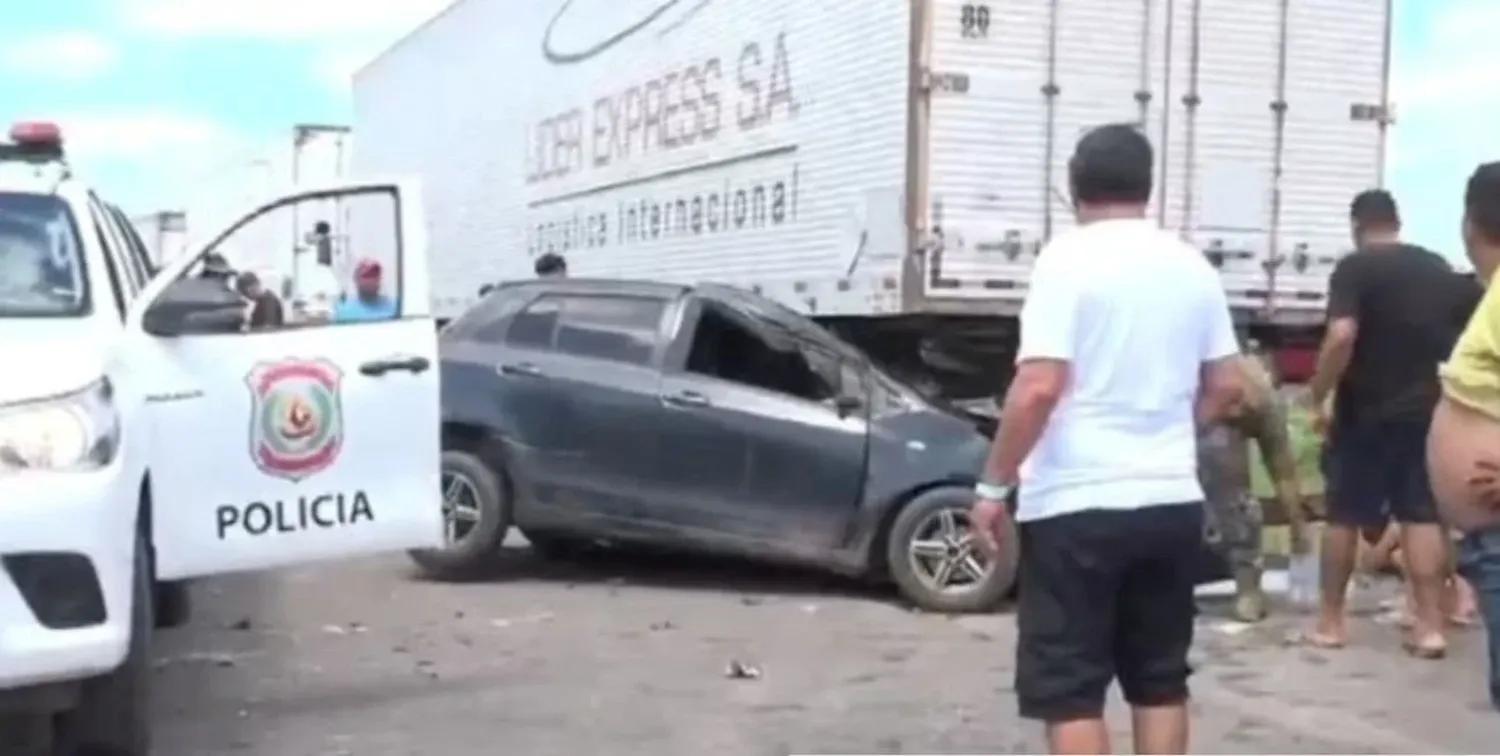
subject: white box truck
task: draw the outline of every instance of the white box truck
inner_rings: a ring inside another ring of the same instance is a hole
[[[186,214],[179,210],[162,210],[155,212],[130,218],[130,222],[146,247],[146,252],[151,264],[158,268],[171,264],[187,253],[188,243],[186,232]]]
[[[1347,212],[1354,193],[1380,184],[1389,125],[1390,0],[563,0],[461,0],[366,66],[354,78],[355,171],[412,173],[422,176],[432,242],[434,309],[450,319],[474,302],[482,283],[530,276],[534,258],[548,251],[566,255],[572,275],[724,282],[759,291],[816,317],[890,365],[955,397],[988,395],[1000,389],[1014,351],[1015,321],[1038,249],[1072,224],[1065,166],[1078,135],[1105,122],[1134,122],[1152,138],[1158,160],[1152,216],[1201,247],[1219,269],[1237,315],[1293,379],[1310,365],[1332,265],[1350,247]]]
[[[182,215],[187,240],[199,245],[211,242],[204,234],[222,231],[222,224],[268,199],[301,186],[315,186],[339,181],[348,176],[353,147],[349,126],[340,124],[299,124],[288,126],[286,134],[236,153],[204,169],[192,183],[196,192]],[[338,198],[323,201],[306,201],[289,212],[259,220],[242,230],[224,254],[236,269],[257,272],[274,290],[300,300],[314,277],[322,287],[348,278],[351,252],[348,248],[352,207]],[[317,266],[320,256],[329,264]]]

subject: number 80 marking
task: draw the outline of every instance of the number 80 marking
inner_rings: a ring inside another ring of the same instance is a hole
[[[987,3],[966,3],[961,6],[961,16],[960,20],[962,37],[968,39],[987,38],[990,24],[990,9]]]

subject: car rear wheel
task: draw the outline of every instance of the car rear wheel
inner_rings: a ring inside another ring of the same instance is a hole
[[[503,471],[494,469],[474,454],[459,450],[448,450],[442,454],[442,502],[444,525],[444,546],[437,549],[411,550],[410,556],[426,575],[441,579],[462,579],[482,573],[496,563],[502,544],[511,524],[511,507]]]
[[[1002,552],[995,560],[985,556],[969,533],[968,513],[973,501],[973,494],[965,488],[945,487],[920,494],[905,505],[892,525],[886,545],[886,558],[891,576],[903,597],[923,610],[946,613],[969,613],[993,611],[1001,605],[1014,586],[1020,546],[1013,522],[1007,517],[1008,532],[1001,535]]]

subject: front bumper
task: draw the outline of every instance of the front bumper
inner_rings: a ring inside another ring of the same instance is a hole
[[[116,668],[124,660],[129,642],[135,542],[133,532],[139,496],[139,479],[132,481],[118,464],[94,472],[31,472],[0,477],[0,690],[93,676]]]

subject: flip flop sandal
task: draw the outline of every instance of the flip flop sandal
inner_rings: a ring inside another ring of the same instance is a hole
[[[1451,625],[1461,628],[1471,628],[1478,624],[1479,620],[1477,613],[1475,614],[1454,614],[1449,616],[1448,620]]]
[[[1406,653],[1413,658],[1424,660],[1439,660],[1445,658],[1448,649],[1446,642],[1439,644],[1421,643],[1405,638],[1402,645]]]

